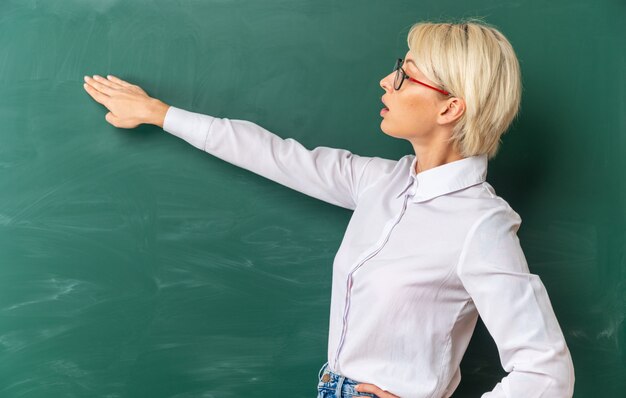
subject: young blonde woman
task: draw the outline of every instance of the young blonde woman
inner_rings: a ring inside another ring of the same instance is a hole
[[[530,273],[517,234],[522,219],[486,180],[487,162],[496,155],[501,138],[519,111],[522,87],[519,64],[510,42],[494,27],[474,19],[461,23],[417,23],[408,31],[408,52],[379,83],[384,91],[381,129],[385,134],[410,141],[416,153],[397,160],[360,156],[343,149],[320,146],[310,151],[291,138],[284,139],[249,121],[214,117],[173,107],[149,96],[140,88],[113,76],[86,78],[85,90],[110,110],[105,119],[116,127],[129,128],[149,122],[217,157],[313,197],[354,211],[333,265],[328,357],[319,372],[318,397],[368,396],[414,398],[450,397],[462,380],[459,365],[473,333],[479,314],[497,345],[503,367],[509,373],[483,397],[564,398],[573,396],[574,370],[570,353],[544,286],[537,275]]]

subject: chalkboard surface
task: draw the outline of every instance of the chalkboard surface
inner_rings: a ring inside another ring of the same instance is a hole
[[[380,132],[380,79],[390,72],[396,58],[405,54],[407,29],[416,21],[478,16],[501,29],[516,49],[522,68],[524,88],[521,116],[504,138],[500,154],[490,162],[487,179],[524,219],[518,234],[532,272],[541,275],[569,345],[576,369],[575,397],[614,397],[626,395],[626,202],[625,3],[621,1],[442,1],[270,0],[256,1],[76,0],[2,0],[0,8],[0,397],[312,397],[316,395],[317,372],[326,359],[332,263],[351,213],[289,189],[208,155],[155,126],[144,125],[132,130],[117,129],[104,120],[106,109],[91,99],[82,87],[84,75],[111,74],[140,85],[152,96],[174,106],[219,117],[250,120],[283,137],[292,137],[311,149],[321,145],[348,149],[358,154],[396,159],[413,152],[409,143]],[[480,321],[462,364],[463,380],[453,397],[478,397],[505,376],[492,339]]]

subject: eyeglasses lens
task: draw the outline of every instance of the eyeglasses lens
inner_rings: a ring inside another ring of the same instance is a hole
[[[401,68],[402,63],[402,59],[398,59],[395,64],[394,69],[396,73],[395,75],[394,82],[394,86],[395,90],[399,90],[401,86],[404,79],[403,76]]]

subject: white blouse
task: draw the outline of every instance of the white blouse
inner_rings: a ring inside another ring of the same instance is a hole
[[[573,396],[574,370],[570,353],[544,286],[538,275],[530,273],[517,236],[521,218],[485,179],[487,172],[487,155],[468,157],[415,174],[416,156],[407,155],[398,160],[359,156],[346,150],[320,146],[310,150],[291,138],[284,139],[249,121],[215,117],[170,107],[165,118],[163,129],[214,156],[317,199],[354,211],[333,264],[328,359],[330,370],[364,383],[371,383],[402,398],[450,397],[461,381],[460,363],[474,330],[479,314],[497,345],[503,368],[510,373],[481,397],[531,398],[536,397],[564,398]]]

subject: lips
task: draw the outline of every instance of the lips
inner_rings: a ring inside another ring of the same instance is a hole
[[[388,110],[389,108],[382,97],[381,96],[381,101],[385,106]]]

